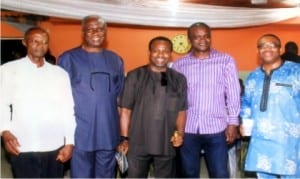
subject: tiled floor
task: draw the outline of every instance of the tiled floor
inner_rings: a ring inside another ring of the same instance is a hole
[[[11,171],[10,165],[7,161],[7,156],[6,158],[5,153],[3,148],[1,145],[1,169],[0,178],[11,178],[13,177]]]

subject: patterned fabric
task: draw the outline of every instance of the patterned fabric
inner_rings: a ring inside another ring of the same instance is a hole
[[[285,62],[282,66],[272,71],[269,76],[260,68],[258,68],[250,74],[246,81],[245,88],[245,94],[242,99],[241,118],[249,118],[254,120],[254,124],[250,143],[245,164],[245,170],[270,173],[281,175],[293,175],[297,172],[299,172],[299,159],[300,121],[300,65],[292,62]]]
[[[248,137],[243,137],[241,140],[241,146],[239,162],[240,172],[240,177],[243,178],[256,178],[256,173],[254,172],[245,171],[245,162],[246,156],[248,149],[249,144],[250,142],[250,138]]]
[[[195,57],[191,53],[174,62],[172,68],[184,74],[187,79],[188,87],[188,103],[187,118],[185,130],[186,133],[199,134],[213,134],[221,132],[226,128],[228,124],[237,125],[239,124],[238,116],[240,108],[240,84],[239,84],[237,68],[234,59],[230,56],[224,53],[219,52],[213,49],[211,49],[209,57],[206,59],[199,59]]]

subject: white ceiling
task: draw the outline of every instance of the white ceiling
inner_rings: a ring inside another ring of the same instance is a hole
[[[285,8],[275,8],[274,3],[293,2],[290,0],[276,0],[268,1],[269,7],[254,7],[254,5],[249,6],[250,0],[217,0],[213,1],[204,0],[183,0],[179,1],[173,0],[63,0],[1,0],[1,8],[18,12],[28,13],[37,15],[71,19],[82,19],[85,15],[97,14],[105,18],[109,23],[113,23],[148,26],[171,27],[187,27],[193,23],[199,21],[205,22],[212,27],[217,28],[232,28],[254,26],[277,22],[300,16],[300,7],[296,6]],[[237,7],[237,4],[242,4],[243,7]],[[201,4],[206,2],[210,4]],[[220,2],[224,3],[221,6]]]

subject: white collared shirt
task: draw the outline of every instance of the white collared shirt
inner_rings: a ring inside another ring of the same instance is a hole
[[[55,65],[49,64],[46,60],[42,67],[37,67],[27,56],[18,60],[13,61],[3,65],[0,68],[0,115],[1,125],[0,129],[1,135],[4,130],[8,130],[16,136],[21,146],[19,150],[22,152],[37,151],[49,151],[54,150],[66,144],[74,144],[74,134],[76,123],[74,113],[74,105],[69,77],[67,73],[61,68]],[[10,111],[10,105],[12,105],[12,114]]]

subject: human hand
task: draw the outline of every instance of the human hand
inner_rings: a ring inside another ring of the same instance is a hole
[[[9,131],[3,131],[2,133],[2,137],[4,144],[4,146],[7,152],[13,155],[19,155],[20,153],[19,149],[17,149],[21,146],[20,145],[16,137]]]
[[[121,153],[127,154],[129,146],[128,140],[125,140],[123,141],[118,145],[117,150],[119,152],[123,152]]]
[[[71,158],[73,149],[73,145],[69,144],[71,145],[66,145],[61,149],[60,149],[56,158],[56,160],[63,163],[68,161]]]
[[[228,127],[227,127],[225,132],[226,138],[226,142],[229,144],[233,143],[237,137],[237,126],[233,125],[228,125]]]
[[[171,141],[174,147],[178,147],[182,145],[183,143],[183,136],[177,131],[175,131],[173,135],[174,136],[172,136],[170,141]]]
[[[240,125],[239,127],[239,131],[241,135],[241,136],[245,136],[244,132],[244,128],[243,125]]]

